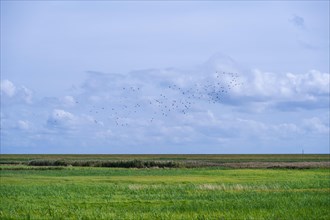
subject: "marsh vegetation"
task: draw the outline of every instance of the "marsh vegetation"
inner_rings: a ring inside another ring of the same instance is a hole
[[[80,155],[78,160],[75,156],[65,155],[61,158],[53,155],[37,156],[35,158],[11,155],[6,158],[2,154],[0,193],[0,219],[7,219],[330,219],[329,205],[330,179],[329,168],[289,169],[284,167],[280,169],[270,168],[234,168],[218,166],[198,167],[168,167],[152,166],[148,168],[122,168],[94,166],[75,166],[64,164],[53,166],[35,166],[29,163],[36,160],[65,161],[111,161],[103,155],[98,157],[92,156]],[[167,164],[170,158],[166,155],[163,160],[156,156],[147,158],[141,155],[134,158],[118,158],[123,161],[162,161]],[[179,163],[187,159],[182,155],[173,155]],[[3,161],[15,161],[20,163],[6,165]],[[316,161],[308,162],[322,162],[319,156]],[[229,158],[230,163],[238,163]],[[298,158],[295,162],[302,163]],[[209,161],[211,156],[204,161]],[[219,160],[220,156],[213,160]],[[245,160],[251,160],[251,156]]]

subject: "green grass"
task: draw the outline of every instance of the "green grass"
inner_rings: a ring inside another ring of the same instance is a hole
[[[299,170],[281,169],[234,169],[210,167],[206,168],[140,169],[106,168],[96,167],[37,167],[21,165],[2,165],[0,188],[0,219],[7,219],[330,219],[330,176],[329,169],[303,169]]]

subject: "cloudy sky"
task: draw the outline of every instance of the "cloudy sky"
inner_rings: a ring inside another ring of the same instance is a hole
[[[1,153],[302,153],[329,153],[329,1],[322,1],[227,2],[203,1],[138,2],[98,1],[1,1]]]

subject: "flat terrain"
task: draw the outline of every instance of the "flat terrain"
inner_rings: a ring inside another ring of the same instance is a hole
[[[251,168],[243,167],[214,166],[214,163],[225,164],[275,163],[279,164],[288,163],[328,163],[329,155],[303,155],[305,159],[300,155],[272,155],[135,155],[1,155],[0,208],[0,219],[330,219],[330,170],[326,167],[289,167],[283,166]],[[203,164],[212,163],[212,166],[208,166],[189,168],[122,168],[66,166],[30,166],[28,160],[43,160],[81,161],[92,160],[146,160],[167,161],[171,160],[190,161],[201,160]]]
[[[163,154],[159,155],[109,155],[105,154],[93,155],[69,155],[53,154],[51,155],[1,155],[0,160],[0,164],[27,164],[32,161],[64,161],[70,164],[89,161],[90,162],[100,162],[133,161],[131,160],[147,161],[166,162],[171,161],[182,167],[208,167],[217,166],[235,168],[274,168],[278,167],[295,168],[330,168],[330,158],[329,154],[270,154],[231,154],[220,155],[214,154],[206,155],[208,154],[184,155],[169,154],[167,155]]]

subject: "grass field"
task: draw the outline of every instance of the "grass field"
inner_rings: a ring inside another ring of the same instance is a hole
[[[236,169],[218,166],[191,168],[150,168],[138,169],[62,166],[30,166],[25,163],[30,160],[42,159],[53,160],[130,160],[134,159],[145,160],[199,160],[211,162],[227,160],[228,163],[239,163],[241,157],[243,162],[305,162],[301,155],[281,155],[276,159],[276,155],[205,155],[141,155],[135,156],[127,155],[1,155],[0,214],[0,219],[330,219],[330,168],[288,169],[249,169]],[[304,155],[309,162],[328,162],[329,155]],[[9,164],[14,161],[18,163]]]

